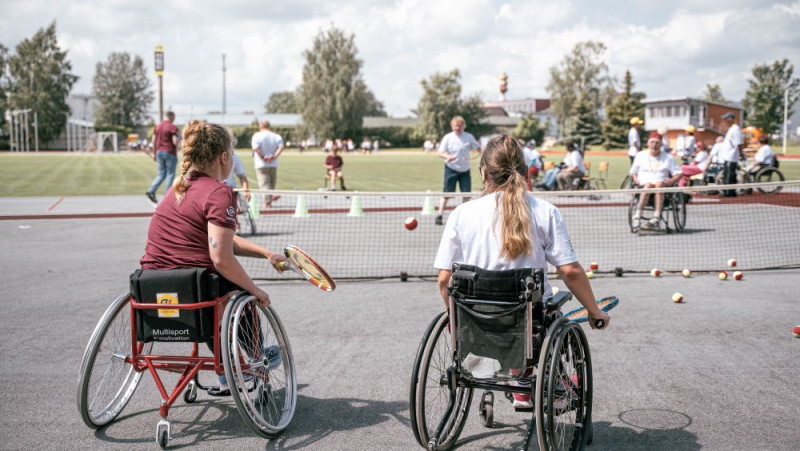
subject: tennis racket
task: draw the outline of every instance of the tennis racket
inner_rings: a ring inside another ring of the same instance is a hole
[[[569,312],[564,315],[570,321],[578,323],[586,322],[589,320],[587,308],[582,307]],[[615,307],[619,302],[617,296],[610,296],[597,301],[597,305],[602,311],[607,312]],[[595,320],[594,325],[596,329],[603,329],[606,325],[605,320]]]
[[[335,288],[335,282],[328,274],[321,265],[317,263],[314,259],[297,246],[289,245],[284,249],[284,254],[288,260],[280,262],[279,267],[283,270],[291,270],[299,274],[307,279],[311,283],[324,291],[333,291]]]

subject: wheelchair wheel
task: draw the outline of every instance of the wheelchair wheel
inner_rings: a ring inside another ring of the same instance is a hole
[[[675,228],[678,232],[682,232],[684,230],[686,221],[686,207],[685,198],[682,193],[672,193],[672,210]]]
[[[639,194],[633,196],[629,204],[627,217],[629,226],[632,233],[637,233],[639,230],[639,228],[633,226],[633,216],[636,208],[639,201]]]
[[[288,427],[294,415],[297,399],[297,384],[293,356],[287,334],[279,318],[272,308],[261,306],[253,295],[236,295],[229,303],[223,316],[221,340],[223,365],[233,399],[242,418],[256,433],[269,438],[275,437]]]
[[[457,387],[453,408],[447,416],[450,393],[447,384],[447,370],[454,365],[454,355],[451,345],[451,338],[448,328],[449,317],[445,311],[432,320],[421,341],[414,364],[410,390],[410,421],[417,441],[423,448],[429,448],[430,437],[441,424],[442,428],[434,449],[439,450],[449,449],[454,445],[465,424],[473,394],[473,388]]]
[[[626,175],[622,182],[620,186],[620,189],[631,189],[632,187],[632,179],[630,175],[626,173]]]
[[[550,327],[550,334],[540,356],[536,390],[536,427],[540,449],[553,450],[579,450],[585,447],[589,436],[592,405],[592,381],[591,360],[587,340],[581,327],[574,322],[560,321]]]
[[[755,176],[755,180],[757,183],[785,181],[784,175],[778,170],[771,167],[760,170]],[[764,194],[774,194],[779,192],[782,187],[778,186],[774,186],[770,187],[761,187],[757,189]]]
[[[108,308],[95,328],[86,348],[81,362],[77,396],[77,405],[85,425],[95,429],[103,427],[115,419],[124,408],[132,396],[140,380],[142,373],[135,370],[132,364],[125,360],[132,352],[131,337],[132,328],[131,324],[130,293],[125,293],[117,298]],[[142,344],[141,353],[150,353],[153,343]]]
[[[241,219],[239,222],[241,233],[243,235],[253,235],[257,233],[256,224],[256,220],[251,216],[248,202],[242,193],[239,193],[238,198],[239,208],[241,212]]]

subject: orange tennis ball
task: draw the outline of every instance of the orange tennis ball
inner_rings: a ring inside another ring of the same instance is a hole
[[[596,262],[591,262],[590,265],[590,269],[594,271],[598,269],[599,267],[598,263]]]
[[[684,296],[680,293],[677,292],[673,294],[672,298],[673,302],[678,303],[679,303],[683,302]]]
[[[733,278],[736,280],[741,280],[743,277],[743,273],[740,271],[735,271],[733,274]]]
[[[416,218],[414,217],[410,217],[405,220],[404,225],[405,228],[410,231],[416,229],[417,225],[418,227],[418,222]]]
[[[661,271],[659,269],[655,268],[653,268],[650,273],[652,277],[658,277],[661,275]]]
[[[795,338],[800,338],[800,325],[794,327],[792,332]]]
[[[737,262],[736,259],[729,259],[727,263],[729,267],[731,267],[732,268],[737,266]]]
[[[684,269],[682,272],[682,276],[685,278],[687,278],[691,277],[691,271],[688,269]]]
[[[728,275],[726,271],[720,271],[718,274],[718,278],[721,280],[726,280],[728,277]]]

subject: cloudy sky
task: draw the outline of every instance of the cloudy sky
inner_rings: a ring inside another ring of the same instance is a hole
[[[652,98],[675,96],[699,96],[707,83],[718,83],[727,99],[742,99],[752,65],[789,57],[800,76],[800,1],[700,0],[599,1],[487,0],[406,0],[384,1],[349,0],[337,1],[308,0],[278,1],[229,0],[223,3],[205,0],[106,0],[101,2],[81,0],[0,0],[0,42],[10,49],[55,19],[60,46],[68,51],[75,73],[80,76],[73,93],[91,93],[95,64],[117,50],[143,56],[152,74],[154,45],[165,47],[166,70],[164,80],[165,104],[184,116],[222,109],[221,54],[227,54],[227,112],[261,111],[271,92],[295,89],[302,80],[303,53],[318,32],[335,26],[355,35],[365,81],[393,117],[409,116],[421,96],[420,81],[436,71],[461,70],[464,93],[481,92],[485,100],[496,100],[499,73],[509,74],[508,98],[545,97],[550,67],[557,64],[578,41],[599,40],[608,45],[607,61],[611,74],[621,79],[626,69],[631,69],[638,88]]]

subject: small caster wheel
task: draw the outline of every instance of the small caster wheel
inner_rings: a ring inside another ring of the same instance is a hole
[[[488,391],[483,394],[479,407],[479,414],[482,423],[484,427],[491,428],[493,425],[493,407],[494,395],[492,391]]]
[[[188,385],[185,391],[184,390],[183,398],[186,403],[192,403],[196,400],[197,396],[197,386],[195,381],[191,381]]]
[[[170,437],[170,423],[163,419],[158,422],[157,426],[156,439],[162,450],[167,448]]]

